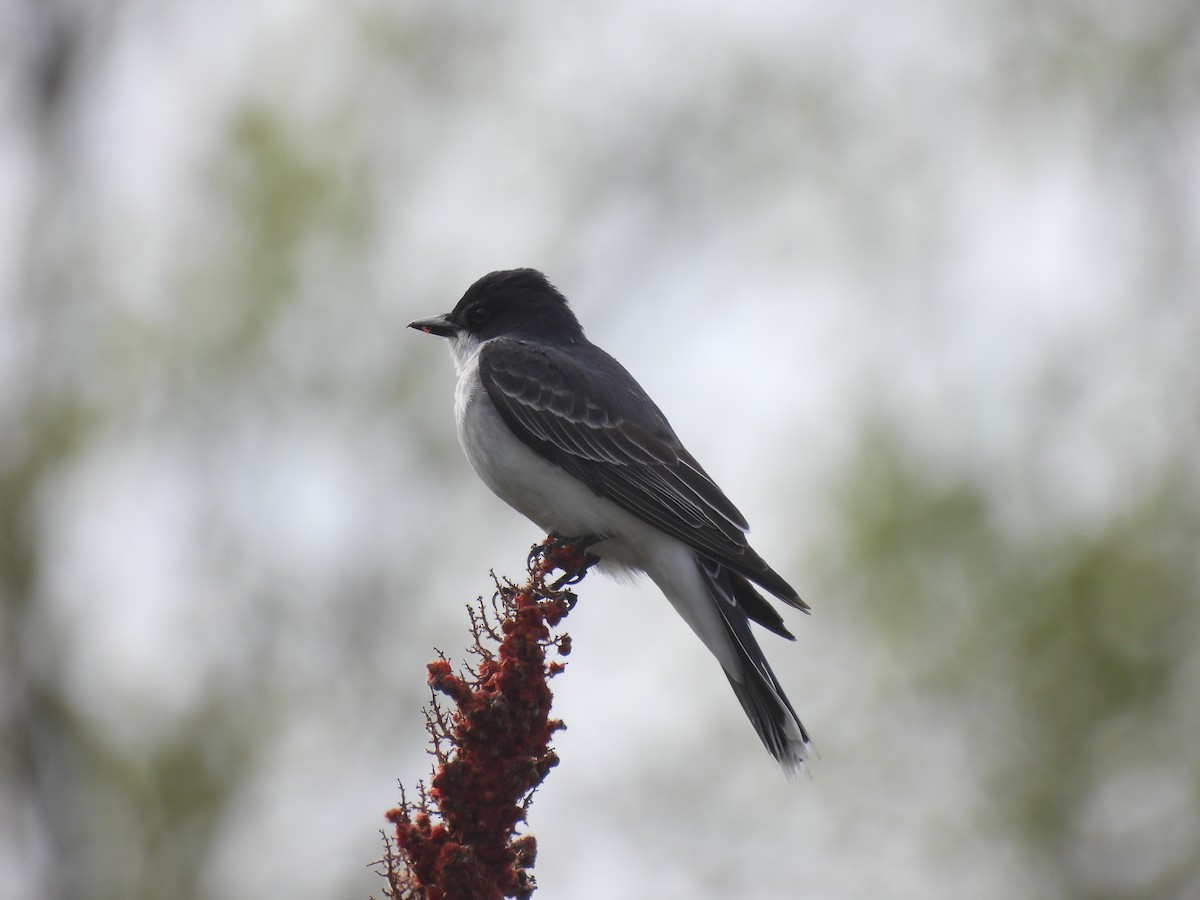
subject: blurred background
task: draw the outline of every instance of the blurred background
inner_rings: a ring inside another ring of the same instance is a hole
[[[442,343],[404,329],[410,319],[449,310],[472,280],[496,267],[538,266],[569,296],[590,337],[626,363],[753,524],[755,545],[812,603],[813,617],[789,616],[798,643],[761,638],[821,754],[808,779],[789,785],[758,743],[717,666],[654,590],[588,578],[569,624],[576,650],[556,687],[561,763],[532,805],[541,896],[580,898],[1190,898],[1200,896],[1200,11],[1194,0],[913,2],[576,3],[10,0],[0,8],[0,890],[2,898],[363,898],[384,886],[372,872],[387,808],[429,771],[420,711],[434,647],[462,659],[468,600],[490,592],[489,570],[516,577],[538,532],[484,489],[453,438],[451,364]]]

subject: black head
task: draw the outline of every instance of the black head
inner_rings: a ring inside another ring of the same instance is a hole
[[[582,329],[567,304],[566,298],[537,270],[528,268],[492,272],[482,277],[471,286],[450,313],[412,322],[409,327],[444,337],[469,336],[481,341],[500,336],[522,336],[546,340],[575,340],[583,337]]]

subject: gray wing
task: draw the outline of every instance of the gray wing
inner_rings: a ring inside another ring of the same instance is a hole
[[[624,509],[687,544],[701,554],[744,575],[791,605],[805,608],[795,591],[749,547],[745,534],[748,526],[744,517],[682,445],[661,412],[622,366],[593,344],[574,344],[569,350],[510,339],[490,340],[480,352],[479,375],[490,399],[513,432],[530,447]]]

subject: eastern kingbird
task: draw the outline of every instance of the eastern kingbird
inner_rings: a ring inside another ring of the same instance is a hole
[[[473,469],[495,494],[549,533],[583,540],[603,568],[647,573],[719,662],[760,739],[790,777],[803,766],[810,739],[751,631],[749,619],[782,637],[794,640],[779,614],[753,586],[752,582],[794,608],[809,611],[794,589],[748,545],[746,519],[683,446],[664,415],[624,367],[587,339],[564,296],[537,270],[526,268],[489,273],[474,283],[450,313],[412,322],[410,327],[448,339],[458,375],[455,404],[458,439]]]

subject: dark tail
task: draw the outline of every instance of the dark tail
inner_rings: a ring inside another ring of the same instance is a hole
[[[764,745],[791,779],[797,770],[803,770],[811,742],[808,735],[770,666],[750,628],[749,621],[751,617],[777,633],[790,637],[777,614],[766,616],[763,608],[775,612],[743,576],[705,558],[697,556],[698,565],[725,626],[737,659],[736,671],[726,667],[726,675],[738,699]]]

